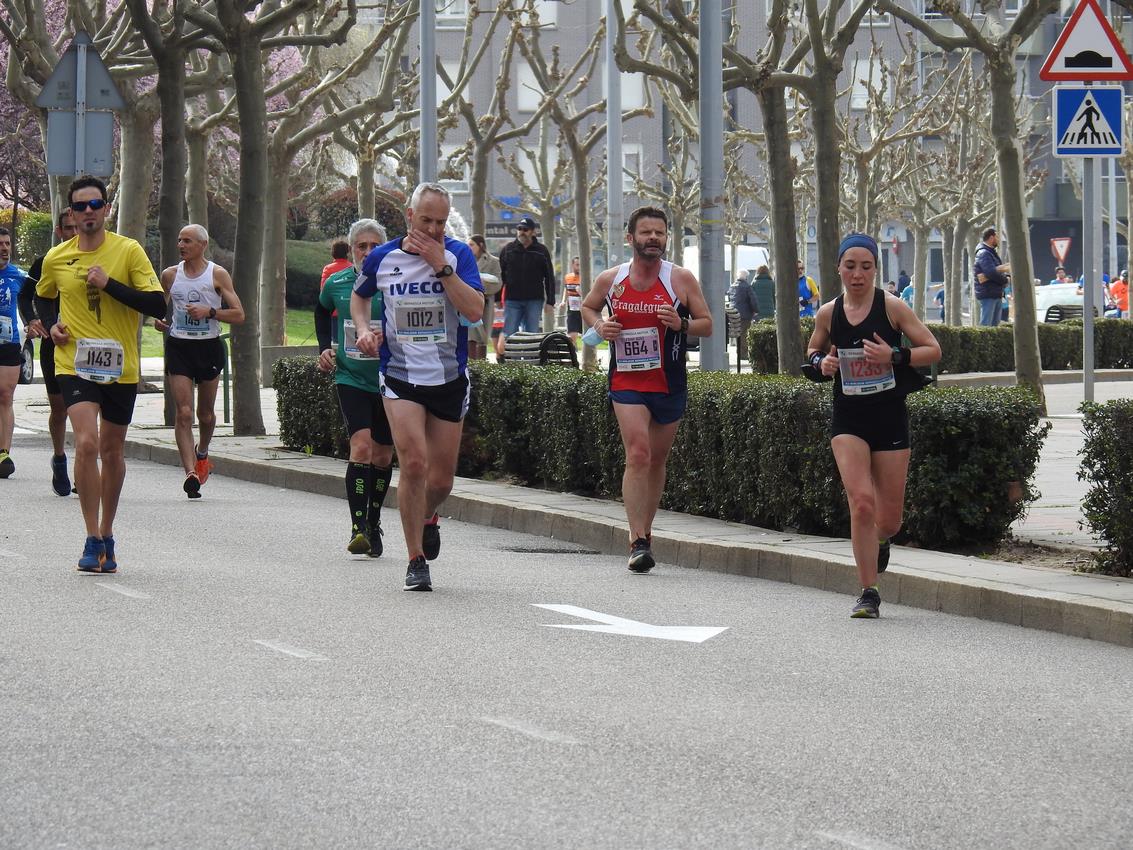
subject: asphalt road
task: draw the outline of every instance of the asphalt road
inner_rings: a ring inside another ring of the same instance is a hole
[[[232,847],[833,848],[1128,848],[1133,822],[1127,796],[1133,752],[1133,652],[1110,645],[886,604],[880,621],[849,620],[851,599],[811,589],[661,565],[651,576],[631,576],[623,561],[548,539],[445,521],[432,594],[401,592],[405,553],[395,511],[387,511],[387,555],[376,561],[348,555],[345,502],[214,476],[195,503],[184,498],[177,469],[131,461],[116,534],[121,572],[113,577],[75,573],[83,536],[77,500],[51,494],[43,437],[16,437],[16,476],[0,484],[7,517],[0,539],[0,848]],[[727,627],[699,643],[638,636],[624,622],[611,633],[548,626],[601,624],[539,605],[568,606],[657,626]]]

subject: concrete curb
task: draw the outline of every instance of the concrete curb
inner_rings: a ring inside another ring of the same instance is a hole
[[[884,601],[1133,647],[1133,581],[1057,571],[895,546],[892,566],[881,579]],[[662,511],[655,524],[652,549],[661,563],[801,585],[850,596],[859,590],[849,541],[787,534],[735,523]],[[556,538],[612,555],[626,554],[628,530],[620,503],[459,477],[444,507],[444,515],[463,522]],[[342,462],[330,458],[307,456],[266,446],[254,450],[261,458],[226,453],[215,443],[212,458],[221,476],[335,497],[342,497]],[[127,438],[126,456],[179,467],[177,448],[161,440],[138,435]],[[396,475],[386,502],[396,506]]]

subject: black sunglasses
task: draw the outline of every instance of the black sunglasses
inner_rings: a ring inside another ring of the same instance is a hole
[[[93,199],[89,201],[79,201],[70,203],[70,208],[76,212],[85,212],[88,208],[93,211],[97,211],[106,206],[107,201],[100,199]]]

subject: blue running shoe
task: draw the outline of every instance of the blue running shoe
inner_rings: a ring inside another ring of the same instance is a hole
[[[851,612],[851,618],[878,618],[881,601],[879,591],[875,588],[871,587],[863,589],[862,594],[857,601]]]
[[[66,454],[55,456],[51,458],[52,479],[52,486],[55,493],[60,496],[68,496],[71,492],[71,484],[68,473],[67,461]]]
[[[103,537],[102,541],[104,549],[104,553],[101,562],[101,567],[100,571],[103,573],[113,573],[117,572],[118,566],[115,556],[114,547],[114,536]]]
[[[432,591],[429,566],[424,556],[417,556],[408,565],[405,581],[404,590],[409,591]]]
[[[100,572],[102,559],[105,554],[105,548],[102,540],[96,536],[87,536],[85,543],[83,553],[78,562],[78,570],[83,572],[94,573]]]

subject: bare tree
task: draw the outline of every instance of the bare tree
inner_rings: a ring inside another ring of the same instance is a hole
[[[235,288],[251,320],[233,329],[232,356],[234,367],[234,433],[242,435],[264,434],[260,397],[261,369],[259,310],[260,304],[259,281],[265,225],[263,199],[267,190],[267,106],[264,98],[265,84],[262,51],[287,46],[341,44],[357,18],[355,0],[349,0],[340,24],[322,33],[283,34],[298,17],[319,7],[317,0],[280,0],[268,4],[253,0],[216,0],[208,6],[184,5],[185,18],[219,42],[231,63],[240,125],[240,185],[233,279]]]
[[[1019,139],[1019,119],[1016,109],[1017,74],[1015,57],[1020,43],[1034,32],[1045,17],[1057,8],[1059,0],[1028,0],[1019,4],[1017,13],[1009,26],[1005,23],[1002,0],[984,0],[980,5],[984,15],[978,24],[958,0],[937,0],[936,8],[951,19],[962,33],[952,37],[891,0],[876,0],[877,7],[921,32],[934,44],[947,51],[969,47],[983,53],[992,102],[991,129],[996,149],[1002,215],[1007,236],[1014,279],[1024,283],[1014,287],[1015,307],[1014,340],[1017,382],[1031,387],[1045,407],[1038,340],[1034,290],[1030,283],[1034,278],[1025,197],[1024,154]]]

